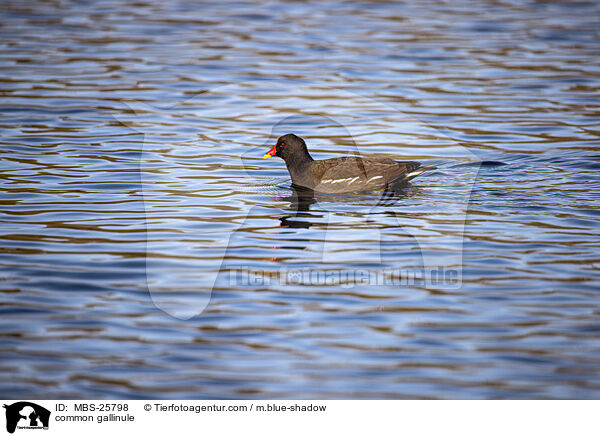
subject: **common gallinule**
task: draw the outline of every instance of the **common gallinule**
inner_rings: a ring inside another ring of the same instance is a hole
[[[276,145],[262,158],[277,156],[283,159],[291,176],[293,185],[324,193],[342,193],[368,191],[383,189],[389,186],[405,183],[422,173],[436,167],[421,167],[420,162],[410,161],[397,161],[387,158],[379,158],[341,157],[322,160],[315,160],[310,156],[305,141],[301,138],[293,134],[287,134],[278,138]]]

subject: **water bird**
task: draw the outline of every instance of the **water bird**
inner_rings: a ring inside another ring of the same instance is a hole
[[[321,160],[314,160],[311,156],[304,140],[295,134],[289,133],[278,138],[276,145],[262,157],[267,158],[275,156],[283,159],[291,177],[293,186],[329,194],[359,192],[387,189],[391,186],[406,184],[410,180],[424,172],[437,168],[430,166],[421,166],[421,162],[411,161],[398,161],[388,158],[364,158],[356,156],[340,157]]]

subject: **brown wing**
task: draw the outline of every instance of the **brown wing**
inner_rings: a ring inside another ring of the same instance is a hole
[[[419,162],[399,162],[386,158],[374,158],[364,159],[356,157],[341,157],[319,161],[315,161],[311,167],[311,178],[317,182],[313,189],[317,191],[328,193],[335,193],[372,190],[380,189],[392,182],[402,178],[420,166]]]

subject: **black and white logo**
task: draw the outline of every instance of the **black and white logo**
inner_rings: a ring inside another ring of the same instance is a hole
[[[31,402],[22,401],[11,404],[2,406],[6,409],[6,428],[9,433],[14,433],[16,429],[48,429],[50,415],[50,411],[43,407]]]

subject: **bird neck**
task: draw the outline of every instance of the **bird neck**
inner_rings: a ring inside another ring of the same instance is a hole
[[[285,159],[285,163],[289,172],[292,177],[292,181],[300,180],[308,171],[308,168],[313,160],[313,159],[307,151],[306,153],[302,154],[294,155],[287,159]]]

